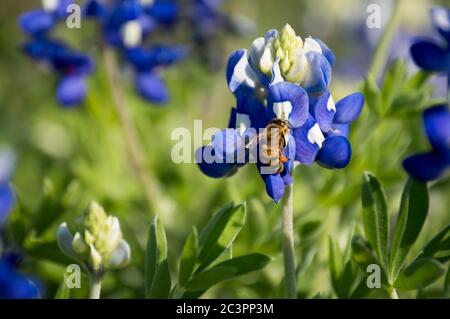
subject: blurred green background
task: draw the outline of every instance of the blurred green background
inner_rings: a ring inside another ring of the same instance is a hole
[[[172,99],[164,108],[148,104],[136,96],[131,85],[131,74],[125,67],[121,74],[135,123],[146,154],[146,167],[154,176],[164,196],[154,199],[160,208],[159,214],[166,228],[171,266],[174,271],[184,241],[193,225],[201,228],[215,211],[229,201],[237,203],[247,201],[248,209],[247,223],[232,249],[235,256],[248,252],[263,252],[274,259],[263,271],[221,284],[208,292],[204,297],[280,297],[283,272],[280,244],[280,211],[265,193],[264,185],[253,165],[247,165],[231,178],[216,180],[204,176],[194,164],[174,164],[171,159],[171,150],[176,141],[171,140],[171,133],[175,128],[185,127],[192,131],[195,118],[203,120],[203,127],[226,127],[234,98],[227,88],[224,71],[227,56],[235,49],[249,47],[253,39],[271,28],[280,28],[287,22],[303,37],[311,35],[321,39],[336,53],[336,59],[331,88],[336,101],[348,94],[360,90],[378,38],[383,30],[369,29],[365,25],[367,4],[381,3],[383,27],[389,16],[392,1],[324,0],[227,0],[223,11],[246,16],[254,22],[255,30],[243,37],[224,35],[216,38],[224,64],[219,70],[210,70],[202,60],[193,56],[163,72]],[[145,201],[143,190],[132,174],[120,125],[114,109],[91,25],[83,22],[81,30],[59,30],[59,34],[79,49],[89,52],[97,58],[97,69],[89,81],[88,100],[79,108],[65,109],[57,105],[54,96],[56,78],[20,53],[20,44],[26,40],[17,27],[16,19],[20,13],[39,5],[39,1],[19,0],[5,0],[0,9],[0,145],[15,150],[18,160],[13,182],[17,195],[31,216],[42,203],[46,191],[61,208],[51,227],[20,244],[25,251],[30,250],[25,261],[25,270],[41,279],[46,289],[45,297],[51,297],[63,278],[64,265],[57,263],[48,250],[47,259],[31,248],[36,243],[54,242],[57,224],[80,214],[92,199],[101,203],[109,213],[119,217],[126,238],[132,246],[133,259],[131,265],[123,270],[107,274],[103,296],[113,298],[143,297],[143,255],[147,230],[152,218]],[[392,214],[396,213],[401,192],[407,177],[401,166],[402,158],[429,147],[423,133],[420,112],[411,112],[406,116],[378,116],[366,107],[352,128],[353,159],[344,171],[328,171],[316,165],[297,168],[295,172],[294,202],[298,258],[301,268],[298,283],[301,297],[333,297],[327,265],[328,251],[327,238],[332,235],[343,244],[354,226],[361,224],[360,183],[362,173],[365,169],[376,174],[386,187]],[[411,0],[403,7],[401,24],[391,50],[391,59],[404,57],[411,73],[415,71],[408,55],[408,46],[413,36],[430,34],[431,30],[427,9],[440,1]],[[417,243],[418,248],[449,221],[450,185],[447,179],[431,185],[431,209],[424,230]],[[432,80],[434,95],[441,98],[446,79],[437,77]],[[75,297],[85,297],[85,290],[74,291]]]

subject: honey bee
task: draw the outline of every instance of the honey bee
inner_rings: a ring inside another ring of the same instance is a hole
[[[283,151],[287,143],[287,136],[290,126],[287,120],[277,118],[272,120],[264,129],[262,133],[258,134],[247,143],[245,147],[249,149],[257,145],[261,146],[260,152],[261,160],[264,164],[263,165],[267,167],[273,168],[276,175],[284,171],[284,163],[288,162],[289,159],[283,155]]]

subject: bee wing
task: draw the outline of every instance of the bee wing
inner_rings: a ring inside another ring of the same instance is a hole
[[[246,150],[247,149],[250,149],[254,147],[259,143],[260,137],[261,136],[257,135],[255,136],[248,141],[245,145]]]

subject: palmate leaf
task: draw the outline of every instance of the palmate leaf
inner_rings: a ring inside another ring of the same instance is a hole
[[[367,239],[377,255],[382,267],[386,272],[388,263],[388,231],[389,227],[388,222],[388,215],[386,197],[382,186],[375,176],[370,173],[365,172],[363,176],[362,195],[363,217],[364,230]]]
[[[169,267],[167,259],[167,243],[164,229],[158,218],[155,218],[154,222],[150,226],[147,243],[145,261],[145,292],[146,298],[167,298],[170,292],[171,286],[171,281]]]
[[[382,103],[382,98],[380,89],[376,83],[376,82],[372,74],[369,73],[364,81],[363,90],[366,104],[372,112],[376,114],[380,114],[381,113]]]
[[[222,281],[234,278],[234,277],[264,268],[270,261],[269,257],[262,254],[255,253],[234,258],[228,260],[220,263],[211,268],[204,271],[194,276],[186,285],[186,291],[204,291]]]
[[[394,287],[399,289],[412,290],[423,288],[433,283],[443,275],[445,271],[445,267],[440,263],[438,261],[431,258],[419,258],[414,261],[402,271],[400,273],[394,283]]]
[[[391,282],[394,281],[397,276],[412,245],[416,242],[427,216],[429,205],[428,191],[426,183],[413,179],[409,179],[403,191],[401,203],[393,238],[390,254],[390,278]]]
[[[205,269],[229,247],[239,234],[245,222],[246,214],[246,208],[245,203],[240,205],[234,206],[231,204],[226,205],[213,216],[200,234],[199,239],[199,250],[198,261],[199,265],[196,271],[198,273]]]

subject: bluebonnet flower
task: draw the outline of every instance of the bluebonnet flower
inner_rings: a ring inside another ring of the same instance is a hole
[[[74,0],[42,0],[42,8],[38,9],[32,10],[23,14],[19,18],[19,25],[23,31],[29,35],[34,36],[39,36],[49,31],[62,19],[67,16],[67,8],[69,5],[74,3]]]
[[[0,151],[0,232],[7,217],[13,206],[15,201],[13,193],[9,183],[14,166],[15,159],[13,153],[9,151]]]
[[[12,259],[7,256],[0,259],[0,299],[30,299],[39,297],[39,288],[28,276],[21,274],[17,272],[16,266]]]
[[[16,255],[12,253],[3,253],[5,247],[2,241],[1,231],[10,212],[15,202],[13,192],[9,184],[15,161],[13,153],[9,151],[0,151],[0,299],[5,298],[34,298],[38,296],[39,292],[38,288],[28,277],[16,272],[17,260]]]
[[[438,105],[426,110],[423,114],[423,121],[426,134],[432,148],[431,151],[410,156],[404,160],[403,165],[406,171],[412,176],[420,180],[427,181],[435,180],[444,174],[444,173],[450,166],[450,112],[447,105]]]
[[[430,38],[425,38],[417,39],[412,45],[410,49],[411,54],[414,61],[420,68],[432,72],[445,72],[448,74],[450,71],[450,10],[444,7],[435,7],[430,10],[432,23],[434,27],[444,40],[440,42]],[[450,76],[449,78],[449,87],[450,85]]]
[[[40,37],[32,40],[24,45],[24,52],[33,59],[49,67],[58,74],[59,80],[56,91],[57,101],[64,106],[71,106],[81,104],[85,97],[87,89],[86,76],[93,72],[94,64],[90,56],[84,54],[73,50],[61,43],[46,37]]]
[[[322,41],[308,38],[305,42],[287,25],[280,34],[275,30],[269,31],[264,38],[259,38],[254,41],[250,54],[245,50],[238,50],[230,56],[227,68],[227,81],[230,89],[236,97],[236,108],[232,109],[229,128],[215,134],[210,144],[196,151],[196,160],[202,172],[211,177],[223,177],[231,175],[241,166],[251,162],[255,162],[266,185],[266,192],[277,203],[284,194],[285,186],[292,184],[292,172],[295,162],[305,165],[310,165],[316,161],[323,166],[329,168],[343,168],[348,164],[351,156],[351,148],[347,138],[350,123],[360,114],[364,103],[363,95],[356,93],[348,96],[335,104],[328,90],[328,86],[331,78],[331,67],[336,57]],[[259,152],[257,156],[248,152],[249,141],[262,138],[265,128],[281,119],[288,124],[288,131],[282,142],[282,155],[275,162],[282,165],[273,170],[267,170],[267,164],[274,160],[270,153]]]

